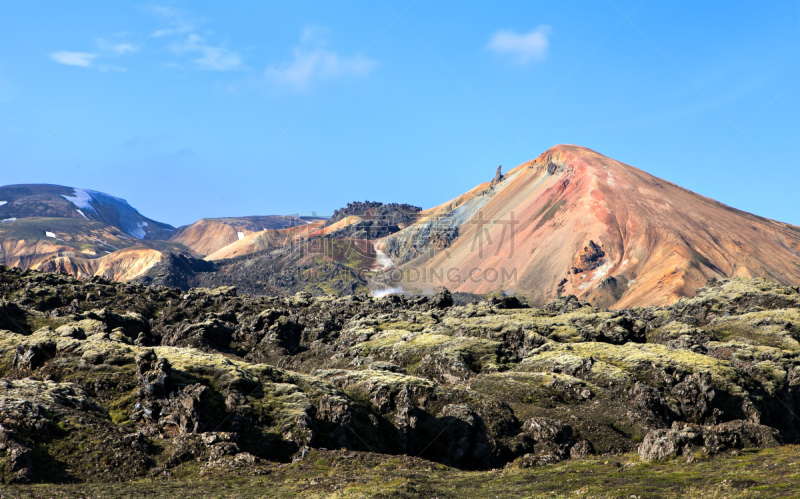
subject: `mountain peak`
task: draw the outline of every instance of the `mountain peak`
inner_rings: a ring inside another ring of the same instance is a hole
[[[600,307],[665,305],[692,294],[710,277],[761,276],[791,286],[800,281],[800,228],[773,222],[726,206],[584,147],[560,144],[506,173],[502,182],[488,184],[428,212],[437,220],[427,220],[393,237],[385,247],[398,253],[394,257],[424,276],[434,272],[451,276],[449,282],[437,283],[456,291],[481,293],[501,289],[528,294],[537,304],[571,293]],[[443,231],[434,225],[446,219],[456,227],[445,241],[446,250],[421,258],[407,258],[401,248],[429,249],[414,233],[441,241]],[[492,274],[514,275],[517,279],[504,283],[468,275],[473,268]],[[508,227],[513,227],[513,245],[509,242]]]

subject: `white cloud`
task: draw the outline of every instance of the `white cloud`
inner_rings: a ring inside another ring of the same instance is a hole
[[[168,29],[160,29],[153,33],[153,38],[158,38],[175,34],[179,34],[179,30],[171,28],[166,28]]]
[[[316,44],[325,43],[325,39],[324,35],[328,32],[328,29],[321,26],[315,25],[309,25],[304,27],[303,31],[300,38],[300,44]]]
[[[89,67],[93,59],[97,58],[97,54],[82,52],[57,51],[51,54],[51,58],[55,61],[61,64],[84,67]]]
[[[351,56],[342,56],[335,52],[322,47],[325,42],[318,37],[322,31],[319,27],[306,27],[301,36],[301,44],[293,49],[293,59],[278,64],[274,64],[266,68],[265,75],[269,81],[279,86],[298,92],[302,92],[308,89],[314,82],[328,80],[338,77],[346,71],[357,76],[366,76],[376,66],[376,62],[365,57]]]
[[[190,19],[191,15],[185,9],[165,6],[156,4],[152,2],[143,8],[160,21],[170,20],[164,24],[164,28],[157,30],[153,35],[154,38],[175,35],[184,35],[181,33],[192,33],[197,29],[198,25],[203,23],[206,19]]]
[[[55,61],[61,64],[84,67],[94,67],[101,71],[106,71],[114,69],[124,71],[126,68],[119,68],[105,64],[95,64],[95,59],[100,58],[106,58],[116,56],[135,51],[136,47],[128,43],[112,43],[100,38],[95,40],[100,53],[58,51],[51,54],[51,58]]]
[[[129,52],[132,52],[136,50],[136,47],[129,43],[112,43],[105,40],[99,37],[96,41],[98,48],[104,51],[116,53],[114,54],[119,55]]]
[[[207,69],[232,70],[241,68],[243,64],[243,60],[238,52],[229,50],[224,47],[218,46],[205,45],[201,47],[203,56],[192,60],[198,65]]]
[[[198,56],[191,61],[201,68],[214,70],[218,69],[222,71],[240,69],[243,65],[243,59],[238,52],[230,50],[223,46],[217,46],[209,44],[206,39],[196,34],[192,33],[185,37],[183,41],[177,42],[170,45],[170,50],[177,54],[181,55],[187,53],[196,53]]]
[[[177,9],[152,3],[145,8],[148,12],[163,21],[169,18],[169,22],[165,23],[164,28],[160,29],[153,34],[153,38],[173,38],[172,42],[167,45],[167,49],[176,54],[182,56],[186,55],[190,56],[189,62],[202,69],[229,71],[227,70],[245,69],[244,59],[238,51],[232,50],[223,44],[216,44],[196,33],[203,25],[208,23],[208,19],[196,16],[183,9]],[[165,65],[177,69],[186,69],[185,61],[172,61]],[[206,29],[202,31],[207,37],[213,35],[213,31]]]
[[[532,60],[542,61],[547,58],[549,43],[548,37],[552,31],[548,25],[540,25],[531,32],[519,34],[512,30],[501,30],[492,35],[488,45],[489,49],[499,54],[510,56],[519,64],[525,64]]]

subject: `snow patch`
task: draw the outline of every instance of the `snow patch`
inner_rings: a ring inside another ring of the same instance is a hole
[[[2,206],[8,203],[6,202],[8,201],[0,201],[0,206]]]
[[[103,205],[108,205],[115,208],[120,220],[111,224],[118,226],[127,234],[138,239],[142,239],[148,234],[143,228],[148,226],[148,222],[144,221],[143,216],[123,199],[119,198],[100,192],[91,190],[74,188],[74,196],[62,195],[66,200],[71,202],[88,219],[84,212],[98,214],[96,207]]]
[[[86,219],[88,220],[88,218],[80,209],[76,209],[76,211]]]
[[[48,237],[55,238],[57,238],[55,233],[49,231],[45,231],[45,235]]]
[[[11,218],[3,219],[2,222],[3,223],[13,222],[17,220],[17,218],[13,217]]]
[[[237,232],[238,239],[240,240],[244,238],[245,234],[242,232]]]
[[[61,195],[64,198],[74,204],[77,208],[91,211],[95,211],[90,203],[93,199],[91,192],[83,189],[74,188],[74,196]]]

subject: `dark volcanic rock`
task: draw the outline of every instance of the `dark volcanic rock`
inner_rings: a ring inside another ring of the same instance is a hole
[[[653,430],[647,434],[638,451],[641,458],[646,461],[662,459],[668,457],[685,456],[693,460],[693,453],[700,451],[707,455],[711,455],[733,449],[774,447],[779,445],[779,437],[777,431],[771,428],[746,421],[733,421],[713,426],[702,426],[675,422],[670,429]]]
[[[730,279],[709,285],[695,298],[667,308],[601,310],[566,295],[540,309],[530,308],[512,296],[454,296],[444,289],[430,296],[316,296],[303,289],[289,296],[251,296],[234,287],[182,290],[93,279],[81,282],[69,276],[0,269],[0,294],[21,328],[0,331],[0,463],[0,478],[6,482],[87,480],[89,469],[112,481],[187,472],[194,465],[223,474],[269,462],[303,461],[314,448],[414,455],[464,469],[536,466],[594,454],[609,455],[639,451],[644,460],[800,442],[798,427],[800,372],[800,311],[796,290],[758,280]]]
[[[374,202],[366,201],[364,202],[350,202],[345,208],[337,209],[325,225],[329,226],[349,216],[355,216],[372,221],[382,223],[387,226],[396,225],[399,223],[406,223],[415,221],[415,214],[420,212],[421,208],[414,205],[393,203],[386,204],[379,202]]]

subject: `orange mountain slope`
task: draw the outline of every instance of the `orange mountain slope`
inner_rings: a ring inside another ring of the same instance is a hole
[[[530,297],[534,303],[544,303],[562,294],[574,294],[596,306],[617,308],[669,304],[684,296],[691,296],[709,277],[760,276],[791,286],[800,283],[800,228],[742,212],[579,146],[559,145],[508,172],[501,180],[481,185],[454,200],[423,213],[420,221],[380,242],[378,246],[400,265],[391,277],[409,289],[424,290],[444,285],[453,291],[484,293],[498,290],[513,291]]]
[[[177,253],[193,256],[200,256],[178,243],[149,239],[136,239],[123,234],[118,228],[94,221],[77,218],[49,218],[31,217],[0,223],[0,265],[47,271],[67,272],[80,278],[98,275],[123,281],[132,279],[145,272],[169,253]]]
[[[221,260],[289,246],[299,239],[308,237],[322,227],[325,222],[321,220],[284,229],[266,230],[249,234],[240,239],[209,254],[204,258],[208,261]]]
[[[187,226],[180,227],[170,239],[171,241],[183,244],[201,255],[209,255],[256,232],[305,225],[318,219],[311,217],[302,218],[291,216],[251,216],[247,217],[214,218],[202,219]]]
[[[67,273],[79,278],[88,278],[94,276],[98,276],[119,281],[128,281],[140,276],[156,264],[166,258],[167,254],[158,250],[141,246],[136,246],[119,250],[98,258],[84,258],[72,255],[59,255],[45,259],[30,268],[42,271]]]

